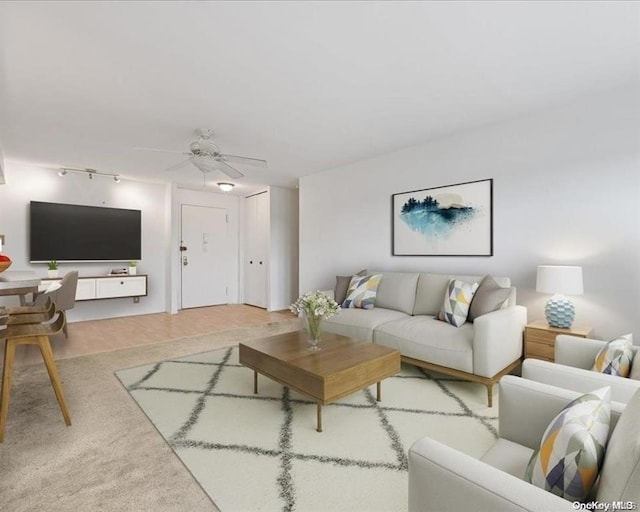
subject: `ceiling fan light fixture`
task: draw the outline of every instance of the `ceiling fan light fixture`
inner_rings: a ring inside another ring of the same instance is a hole
[[[220,189],[224,192],[228,192],[232,190],[233,189],[235,185],[233,183],[225,182],[218,182],[217,184]]]
[[[197,167],[201,172],[206,173],[211,172],[217,169],[216,162],[212,156],[202,155],[193,155],[189,157],[189,159],[193,165]]]

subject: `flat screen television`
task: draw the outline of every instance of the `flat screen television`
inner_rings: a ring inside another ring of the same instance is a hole
[[[141,259],[141,210],[135,210],[31,201],[30,206],[30,262],[65,261],[124,261]]]

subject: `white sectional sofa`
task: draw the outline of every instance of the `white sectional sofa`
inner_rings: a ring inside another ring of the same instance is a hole
[[[323,320],[323,330],[397,349],[401,352],[403,361],[424,368],[482,384],[487,387],[488,405],[492,407],[492,387],[501,377],[516,368],[520,363],[523,351],[522,334],[527,318],[526,307],[515,305],[516,289],[511,287],[510,297],[501,309],[483,315],[459,327],[454,326],[435,318],[441,309],[448,283],[453,278],[468,282],[481,282],[484,276],[434,274],[434,273],[372,272],[368,274],[382,274],[374,309],[344,309],[336,316]],[[501,287],[510,287],[510,278],[493,276]]]

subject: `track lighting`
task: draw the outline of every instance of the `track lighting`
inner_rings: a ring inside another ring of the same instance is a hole
[[[61,168],[58,172],[58,176],[66,176],[70,172],[87,174],[89,179],[93,180],[95,176],[99,176],[112,177],[115,183],[120,183],[121,179],[119,174],[98,171],[93,169]]]
[[[233,183],[223,182],[218,182],[217,184],[220,189],[225,192],[227,192],[231,191],[234,187],[235,186]]]

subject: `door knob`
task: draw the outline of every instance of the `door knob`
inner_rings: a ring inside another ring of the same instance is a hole
[[[259,263],[261,266],[263,262],[261,261]]]
[[[248,263],[253,264],[253,260],[249,260],[251,261]]]

